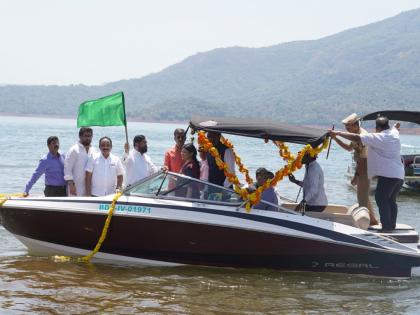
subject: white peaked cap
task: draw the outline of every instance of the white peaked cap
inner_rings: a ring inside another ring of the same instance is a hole
[[[352,113],[352,114],[343,119],[342,122],[345,125],[349,124],[353,124],[355,123],[359,120],[361,119],[357,116],[357,114],[356,113]]]

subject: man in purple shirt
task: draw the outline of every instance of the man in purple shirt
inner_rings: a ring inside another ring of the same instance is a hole
[[[24,196],[28,196],[29,192],[32,187],[41,176],[43,174],[45,174],[45,188],[44,193],[46,197],[52,197],[67,196],[66,189],[66,182],[64,179],[64,156],[58,152],[59,148],[59,140],[57,136],[52,136],[47,139],[47,145],[50,152],[40,160],[38,166],[34,172],[31,178],[25,187]]]

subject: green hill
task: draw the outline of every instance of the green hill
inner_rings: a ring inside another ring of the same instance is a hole
[[[128,117],[150,120],[186,120],[194,113],[231,116],[268,118],[299,123],[330,123],[339,121],[342,117],[354,111],[362,113],[384,109],[397,109],[418,110],[420,97],[420,8],[376,23],[342,32],[335,35],[312,41],[297,41],[264,48],[249,48],[237,47],[218,49],[192,56],[159,72],[142,78],[119,81],[100,86],[73,85],[69,86],[0,86],[0,112],[19,113],[76,115],[78,105],[85,100],[102,96],[121,90],[125,92]]]

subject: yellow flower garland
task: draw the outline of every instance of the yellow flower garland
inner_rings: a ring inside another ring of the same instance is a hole
[[[290,152],[288,147],[284,143],[279,141],[275,142],[279,149],[280,156],[287,161],[286,165],[277,171],[272,179],[268,179],[265,183],[256,189],[256,191],[249,193],[246,188],[240,188],[243,186],[236,175],[228,171],[228,165],[222,160],[218,151],[206,136],[204,131],[198,131],[198,143],[205,151],[210,153],[215,159],[216,164],[221,171],[222,169],[229,182],[233,184],[235,192],[240,195],[243,200],[248,200],[245,206],[248,213],[250,211],[252,206],[260,202],[263,191],[268,188],[273,187],[286,176],[294,172],[302,167],[302,158],[308,152],[312,157],[318,154],[323,150],[328,147],[328,138],[324,139],[323,144],[318,147],[314,148],[308,144],[297,154],[296,158]],[[249,171],[243,165],[240,158],[234,153],[236,162],[238,165],[238,159],[241,166],[239,171],[245,172],[247,182],[250,184],[253,182],[249,175]],[[222,143],[233,150],[233,146],[226,138],[221,138]]]
[[[249,184],[251,184],[254,182],[252,178],[250,177],[249,172],[249,171],[243,164],[240,157],[235,152],[233,144],[228,140],[222,136],[221,135],[220,141],[221,139],[221,143],[225,145],[226,147],[231,149],[233,153],[235,160],[236,164],[238,165],[239,171],[245,175],[246,182]]]
[[[111,204],[106,220],[99,239],[93,251],[89,254],[83,257],[77,259],[77,261],[90,262],[91,258],[99,251],[107,235],[109,227],[114,211],[116,204],[118,200],[121,196],[123,192],[117,192],[114,197]],[[16,194],[0,194],[0,207],[11,197],[22,197],[24,196],[21,192]],[[57,255],[53,257],[55,261],[65,262],[66,261],[70,261],[72,257],[66,256],[59,256]]]
[[[121,196],[122,192],[118,191],[114,196],[107,216],[106,220],[99,239],[93,251],[89,254],[83,257],[79,258],[79,261],[86,262],[90,262],[91,258],[99,251],[107,235],[110,223],[111,223],[111,219],[113,215],[116,204],[118,200]]]
[[[6,201],[10,199],[10,197],[24,197],[24,194],[22,193],[15,193],[13,194],[0,194],[0,206],[4,206],[3,205]]]
[[[277,146],[279,150],[279,154],[284,160],[288,162],[293,160],[295,159],[294,155],[290,152],[288,147],[284,142],[278,141],[273,141],[273,143]]]
[[[110,207],[108,213],[107,217],[100,236],[98,241],[95,247],[92,252],[85,256],[81,257],[75,259],[75,261],[80,262],[84,262],[89,263],[91,259],[100,249],[108,233],[109,225],[110,225],[112,216],[113,216],[115,207],[118,200],[121,196],[123,192],[117,192],[114,196]],[[72,260],[72,257],[66,256],[61,256],[57,255],[52,258],[56,262],[67,262]]]

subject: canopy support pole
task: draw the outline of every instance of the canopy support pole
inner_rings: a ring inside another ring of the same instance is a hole
[[[128,143],[128,136],[127,123],[125,125],[125,131],[126,143]]]
[[[302,187],[301,185],[297,195],[295,203],[296,202],[297,204],[298,200],[298,199],[302,189]]]
[[[187,128],[184,133],[184,134],[185,139],[189,130],[190,126],[188,124]]]
[[[332,143],[332,139],[330,136],[330,141],[329,142],[327,154],[326,159],[328,159],[330,151],[331,143]],[[334,130],[335,126],[333,123],[332,130]]]

